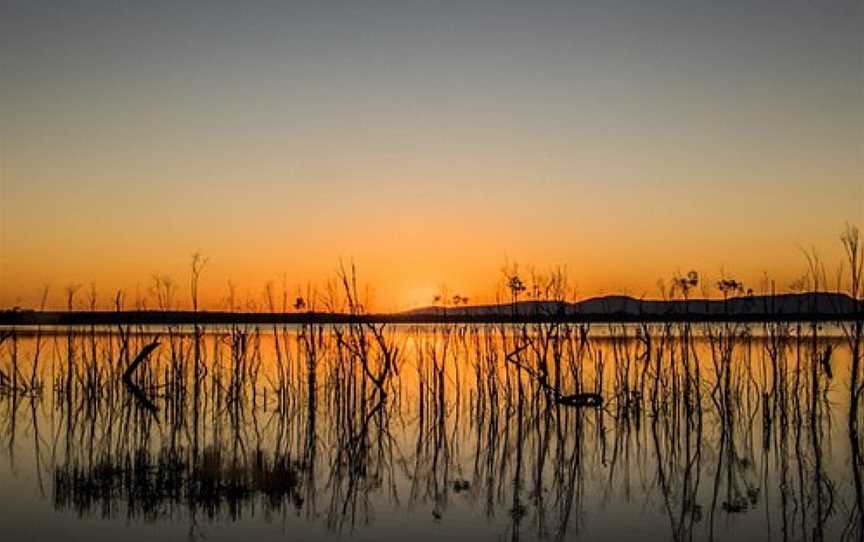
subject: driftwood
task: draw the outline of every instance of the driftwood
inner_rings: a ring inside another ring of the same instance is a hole
[[[576,407],[601,407],[603,403],[603,399],[601,395],[594,393],[580,393],[576,394],[557,397],[557,402],[562,405]]]
[[[505,356],[505,360],[522,369],[538,381],[540,385],[554,396],[554,400],[560,405],[578,408],[600,408],[603,404],[603,399],[601,395],[596,393],[580,393],[569,395],[561,395],[559,391],[548,385],[545,380],[533,369],[519,362],[517,359],[518,354],[527,349],[529,345],[525,344]]]
[[[130,364],[122,376],[123,382],[131,382],[132,375],[139,365],[145,361],[151,352],[157,348],[160,344],[158,341],[154,341],[143,347],[142,349],[136,357]]]
[[[135,397],[142,407],[153,414],[157,414],[158,409],[155,405],[138,386],[129,381],[124,381],[128,391]]]
[[[160,344],[157,340],[144,346],[122,375],[122,380],[128,390],[138,401],[144,408],[154,414],[158,411],[154,403],[147,397],[143,390],[132,381],[132,376],[136,369],[147,359],[151,352],[157,348]]]

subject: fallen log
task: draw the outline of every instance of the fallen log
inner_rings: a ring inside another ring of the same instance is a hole
[[[601,407],[603,403],[603,399],[601,395],[594,393],[580,393],[571,395],[561,396],[557,398],[557,402],[562,405],[580,408],[585,407]]]
[[[132,380],[132,376],[136,369],[147,359],[151,352],[157,348],[160,344],[157,340],[145,345],[139,353],[123,373],[122,380],[128,391],[135,397],[142,407],[155,415],[158,409],[147,396],[142,389],[135,384]]]
[[[122,376],[123,381],[131,381],[132,375],[139,365],[145,361],[152,351],[156,349],[160,344],[157,340],[145,345],[136,357],[130,364]]]
[[[124,383],[127,389],[143,408],[155,415],[159,411],[156,406],[139,387],[130,381],[124,379]]]
[[[531,376],[537,380],[541,387],[550,392],[558,404],[579,408],[601,407],[603,403],[603,399],[601,395],[596,393],[580,393],[569,395],[562,395],[555,389],[546,383],[546,378],[540,375],[533,369],[519,362],[517,359],[518,354],[528,348],[530,344],[525,344],[505,356],[506,361],[524,370]]]

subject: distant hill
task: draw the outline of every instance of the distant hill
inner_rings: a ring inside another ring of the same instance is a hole
[[[864,319],[864,304],[843,294],[823,293],[735,297],[727,300],[699,299],[666,301],[641,299],[619,295],[598,297],[576,302],[524,301],[515,304],[483,305],[452,307],[432,306],[391,314],[369,314],[358,317],[343,313],[297,312],[290,313],[187,311],[72,311],[36,311],[15,309],[0,312],[0,325],[106,325],[129,324],[154,325],[183,324],[335,324],[357,321],[385,323],[512,322],[542,321],[603,322],[679,321],[714,321],[725,320],[748,321],[818,320],[823,321]]]
[[[797,315],[847,316],[862,312],[864,305],[845,294],[827,293],[806,293],[769,296],[762,295],[733,297],[726,300],[718,299],[662,300],[646,300],[623,295],[614,295],[592,298],[577,302],[521,301],[515,304],[482,305],[455,307],[430,306],[399,313],[400,315],[423,316],[468,316],[473,317],[496,316],[506,316],[541,317],[546,316],[569,317],[626,317],[630,319],[644,317],[660,317],[753,316],[790,316]]]

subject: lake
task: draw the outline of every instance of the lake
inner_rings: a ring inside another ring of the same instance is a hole
[[[860,406],[851,393],[854,341],[840,325],[715,323],[703,324],[588,325],[540,323],[523,325],[381,325],[90,327],[9,329],[0,351],[0,528],[9,539],[118,540],[464,540],[702,540],[723,541],[862,540]]]

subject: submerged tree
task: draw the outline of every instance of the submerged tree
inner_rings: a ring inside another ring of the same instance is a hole
[[[515,264],[511,267],[505,266],[502,271],[504,273],[506,284],[505,282],[506,287],[510,294],[512,310],[513,314],[516,315],[518,311],[518,302],[520,295],[524,293],[527,289],[518,272],[518,265]]]
[[[197,252],[192,255],[191,260],[190,292],[193,312],[197,312],[199,305],[199,287],[201,274],[209,259],[203,257],[200,253]]]
[[[699,276],[696,270],[691,270],[684,276],[677,276],[673,277],[673,293],[679,290],[686,301],[689,297],[690,291],[698,286],[699,282]]]

